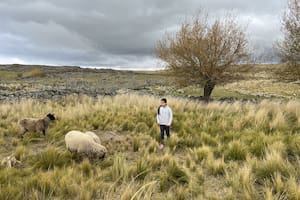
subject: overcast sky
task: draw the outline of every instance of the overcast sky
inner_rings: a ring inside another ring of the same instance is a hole
[[[281,36],[280,29],[280,19],[286,4],[286,0],[253,0],[249,1],[239,0],[0,0],[0,63],[48,64],[55,65],[71,65],[90,66],[129,69],[154,69],[160,66],[153,56],[153,48],[157,40],[168,30],[176,30],[185,18],[196,13],[202,8],[212,16],[223,16],[228,12],[233,12],[241,24],[248,24],[248,36],[255,51],[260,51],[271,48],[274,41]]]

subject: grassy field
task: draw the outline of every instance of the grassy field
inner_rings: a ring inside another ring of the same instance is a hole
[[[300,199],[300,134],[300,102],[296,100],[284,101],[286,102],[264,100],[257,104],[236,102],[232,104],[216,102],[208,104],[197,103],[179,98],[169,97],[169,103],[174,113],[171,138],[166,144],[166,148],[162,151],[158,149],[159,132],[155,117],[159,99],[152,96],[130,94],[111,97],[92,98],[84,96],[69,96],[59,100],[44,101],[28,100],[0,104],[0,158],[13,154],[21,161],[21,165],[15,168],[6,168],[2,166],[0,170],[0,200],[23,199],[119,199],[125,200],[136,199],[228,199]],[[65,149],[64,136],[71,129],[95,131],[108,149],[107,157],[103,162],[84,160],[79,162]],[[45,138],[41,134],[29,133],[21,141],[16,121],[25,117],[40,117],[49,112],[54,112],[59,120],[52,123]]]

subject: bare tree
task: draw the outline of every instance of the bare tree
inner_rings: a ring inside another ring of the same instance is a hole
[[[202,15],[200,14],[195,16],[192,20],[183,22],[178,32],[174,33],[167,33],[157,44],[155,50],[155,54],[166,64],[166,68],[173,72],[179,83],[183,85],[196,84],[204,83],[204,96],[205,100],[209,101],[212,92],[216,84],[220,81],[224,81],[225,78],[231,76],[225,71],[232,66],[239,64],[249,56],[248,49],[248,41],[247,41],[244,28],[239,25],[233,17],[228,16],[223,19],[217,19],[210,23],[208,19],[208,15]]]
[[[290,67],[291,65],[296,71],[300,72],[300,1],[298,0],[288,0],[288,5],[287,10],[286,10],[282,19],[282,31],[284,35],[284,36],[283,40],[277,42],[276,44],[276,48],[278,56],[281,58],[282,62],[288,63]]]

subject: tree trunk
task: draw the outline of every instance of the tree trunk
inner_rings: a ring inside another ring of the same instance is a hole
[[[209,102],[211,94],[214,88],[216,83],[212,80],[210,79],[205,83],[204,90],[204,100],[207,102]]]

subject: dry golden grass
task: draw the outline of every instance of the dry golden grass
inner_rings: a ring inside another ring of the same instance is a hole
[[[8,169],[2,166],[0,173],[0,199],[190,199],[299,199],[299,172],[300,140],[300,105],[299,101],[279,102],[263,101],[257,104],[235,102],[234,104],[216,102],[205,104],[169,97],[169,103],[174,113],[171,139],[166,142],[166,148],[162,151],[158,149],[159,132],[155,117],[159,99],[152,96],[144,96],[131,94],[112,97],[100,97],[96,99],[84,96],[71,96],[55,101],[44,101],[28,100],[0,104],[0,158],[13,154],[23,163],[20,167]],[[108,149],[108,154],[104,162],[84,160],[80,162],[76,161],[66,149],[64,143],[64,135],[72,129],[95,131]],[[45,138],[39,133],[28,133],[22,141],[19,137],[18,120],[25,117],[42,117],[49,112],[55,112],[57,119],[50,127]],[[106,139],[106,133],[112,133],[112,139]]]

